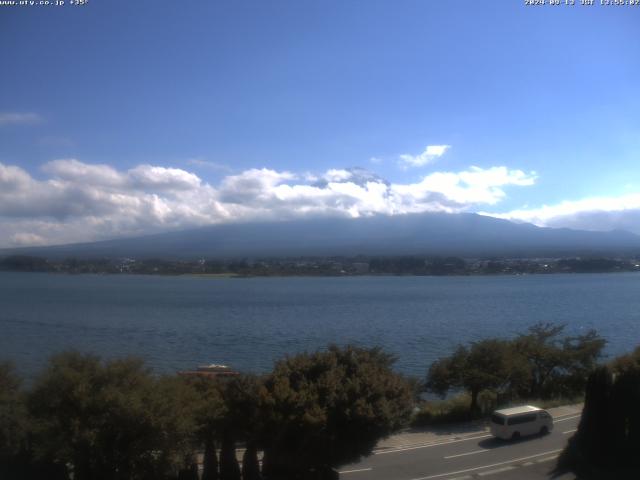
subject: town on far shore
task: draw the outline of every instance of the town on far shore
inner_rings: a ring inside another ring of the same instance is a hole
[[[615,257],[591,256],[520,258],[483,258],[433,257],[417,255],[397,256],[356,256],[275,258],[209,259],[201,258],[192,260],[140,258],[98,258],[90,259],[68,258],[58,260],[26,255],[11,255],[0,259],[0,270],[9,271],[66,273],[174,275],[231,276],[245,277],[250,276],[347,276],[380,275],[511,275],[565,273],[596,273],[640,271],[640,256]]]

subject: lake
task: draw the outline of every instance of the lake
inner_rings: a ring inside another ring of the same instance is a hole
[[[156,372],[172,372],[206,363],[224,363],[240,370],[261,373],[270,370],[274,361],[284,355],[321,348],[330,343],[381,346],[398,357],[397,370],[422,377],[433,360],[450,353],[456,344],[493,336],[510,337],[539,321],[567,324],[566,333],[575,334],[594,328],[609,341],[605,353],[613,356],[630,350],[640,343],[640,273],[451,277],[221,278],[108,275],[75,275],[1,272],[0,277],[0,358],[14,360],[20,373],[31,379],[53,353],[72,348],[109,357],[128,355],[141,355]]]

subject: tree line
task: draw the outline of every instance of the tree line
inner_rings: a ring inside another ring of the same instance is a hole
[[[327,276],[350,275],[431,275],[437,276],[462,275],[527,274],[622,272],[639,270],[637,257],[629,257],[624,259],[595,257],[550,259],[502,259],[498,258],[468,259],[453,257],[415,255],[387,256],[382,257],[361,255],[350,257],[341,256],[319,257],[243,259],[194,259],[138,258],[69,258],[57,260],[25,255],[10,255],[0,259],[0,270],[26,272],[49,272],[83,274],[105,273],[110,274],[178,275],[193,274],[252,276]]]
[[[598,363],[606,341],[594,331],[566,336],[563,326],[539,323],[511,339],[489,339],[458,346],[452,354],[433,363],[423,384],[393,371],[394,358],[379,348],[337,347],[285,357],[277,362],[270,373],[260,376],[247,374],[216,378],[174,375],[156,376],[137,358],[105,360],[93,355],[70,351],[53,356],[44,370],[26,387],[9,363],[0,363],[0,479],[103,480],[262,480],[325,480],[337,478],[336,468],[370,454],[380,439],[409,424],[421,389],[442,394],[463,389],[470,393],[469,416],[479,415],[479,393],[489,391],[497,396],[496,406],[547,398],[586,394],[585,412],[572,451],[591,458],[596,450],[602,452],[602,466],[618,461],[632,466],[639,456],[640,349],[604,367]]]
[[[0,479],[100,480],[167,479],[194,480],[198,478],[198,463],[202,463],[201,479],[206,480],[235,480],[282,479],[321,480],[338,477],[333,467],[355,461],[371,452],[378,440],[407,423],[414,403],[414,390],[406,378],[392,371],[393,357],[378,349],[330,346],[327,350],[287,357],[277,362],[272,372],[264,376],[244,375],[222,379],[178,376],[154,376],[141,360],[130,358],[105,361],[94,355],[66,352],[52,357],[47,367],[29,388],[22,388],[14,369],[8,363],[0,364]],[[242,453],[242,469],[237,458]]]
[[[606,342],[594,329],[579,335],[564,335],[564,326],[547,323],[537,323],[511,340],[494,338],[472,342],[468,345],[459,345],[452,355],[440,359],[432,364],[427,374],[426,390],[444,396],[451,390],[467,390],[470,395],[469,416],[477,416],[480,412],[478,400],[481,391],[491,391],[498,397],[497,403],[502,404],[513,402],[519,399],[545,399],[561,397],[569,398],[583,393],[588,375],[596,366]]]

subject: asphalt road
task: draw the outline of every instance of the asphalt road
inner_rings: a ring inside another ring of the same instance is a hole
[[[571,414],[555,418],[553,432],[547,435],[526,437],[517,441],[505,441],[496,439],[486,432],[480,432],[476,435],[465,438],[451,439],[435,444],[402,447],[376,452],[360,462],[341,467],[339,471],[341,480],[435,480],[485,478],[499,480],[529,478],[544,479],[555,464],[555,460],[575,430],[580,419],[580,415]]]

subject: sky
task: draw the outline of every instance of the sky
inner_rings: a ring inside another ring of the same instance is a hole
[[[602,230],[622,229],[640,233],[640,6],[592,5],[524,5],[524,1],[230,0],[154,1],[89,0],[83,5],[52,5],[0,5],[0,247],[59,244],[139,235],[219,223],[335,216],[397,215],[424,212],[474,212],[541,226]]]

